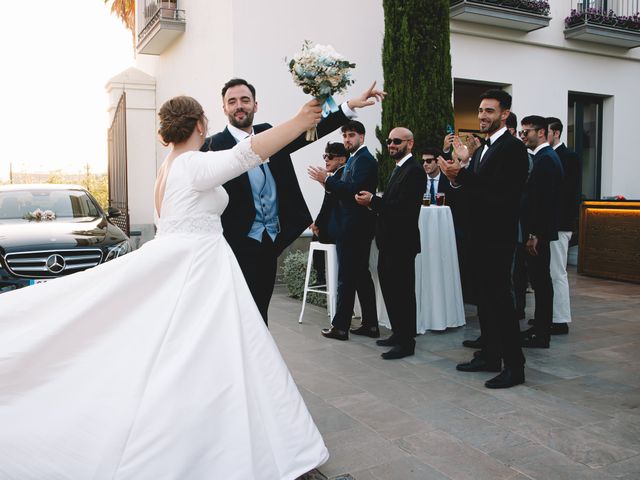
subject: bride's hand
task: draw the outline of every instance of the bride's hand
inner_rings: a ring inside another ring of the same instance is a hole
[[[295,118],[303,130],[307,130],[316,127],[321,120],[322,116],[322,105],[317,99],[313,99],[302,106]]]

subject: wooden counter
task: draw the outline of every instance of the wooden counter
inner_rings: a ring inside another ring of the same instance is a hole
[[[581,206],[578,263],[578,273],[593,276],[640,283],[640,201],[584,201]]]

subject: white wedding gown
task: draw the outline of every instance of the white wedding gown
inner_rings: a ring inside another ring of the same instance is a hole
[[[168,176],[157,236],[139,250],[89,270],[41,284],[0,295],[0,479],[23,480],[135,480],[209,480],[294,479],[328,460],[328,451],[258,311],[235,258],[222,233],[220,216],[229,199],[221,184],[261,162],[244,141],[232,150],[220,152],[188,152],[175,159]]]

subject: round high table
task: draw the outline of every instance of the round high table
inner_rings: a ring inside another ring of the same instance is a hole
[[[458,262],[454,227],[450,208],[446,206],[420,207],[419,226],[421,241],[421,253],[416,256],[415,265],[417,320],[417,333],[422,334],[429,330],[441,331],[453,327],[465,325],[464,307]],[[370,268],[375,288],[379,325],[391,328],[379,283],[377,272],[378,250],[374,241],[371,249]]]

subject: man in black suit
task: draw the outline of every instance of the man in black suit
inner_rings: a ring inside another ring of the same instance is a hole
[[[450,161],[439,159],[440,168],[454,185],[465,191],[464,198],[470,210],[469,230],[473,257],[472,265],[478,297],[478,311],[480,322],[482,351],[469,362],[460,364],[456,368],[461,371],[493,371],[502,373],[485,383],[486,388],[507,388],[524,382],[524,358],[520,345],[519,323],[514,320],[514,308],[511,287],[511,272],[517,233],[518,208],[527,174],[527,154],[525,145],[507,131],[506,122],[511,106],[511,96],[506,92],[499,90],[489,90],[482,95],[478,111],[480,131],[488,136],[487,142],[476,150],[470,161],[469,150],[458,137],[453,142],[457,158]]]
[[[329,233],[329,220],[331,212],[335,205],[335,197],[326,192],[320,210],[313,224],[309,227],[313,233],[312,241],[319,241],[320,243],[335,244],[335,239]],[[336,142],[332,143],[330,142],[326,145],[323,157],[325,164],[325,170],[332,175],[341,176],[349,154],[342,143]],[[313,266],[316,272],[316,281],[314,286],[326,285],[325,258],[325,253],[319,250],[315,250],[313,260]]]
[[[564,124],[557,118],[549,116],[546,120],[549,128],[547,140],[559,157],[564,171],[564,176],[561,188],[561,198],[558,208],[558,240],[551,242],[551,260],[550,271],[554,290],[553,311],[553,322],[551,328],[551,334],[567,334],[569,330],[568,324],[571,320],[570,297],[567,269],[568,248],[573,232],[577,230],[580,199],[581,181],[581,163],[577,154],[573,151],[568,149],[561,139]]]
[[[277,262],[277,257],[289,245],[311,224],[312,220],[301,192],[289,154],[311,143],[303,135],[271,157],[269,161],[223,184],[229,196],[229,203],[222,216],[224,234],[237,259],[252,295],[265,322],[268,320],[267,313],[275,282]],[[255,133],[259,133],[271,127],[268,123],[253,125],[253,118],[258,109],[254,87],[243,79],[233,78],[222,87],[223,110],[230,123],[225,130],[205,139],[202,151],[232,149],[238,142]],[[385,93],[375,90],[375,82],[363,94],[342,104],[339,110],[330,114],[317,125],[318,138],[326,135],[345,123],[355,114],[353,110],[376,103],[369,98],[381,99]]]
[[[350,333],[377,338],[379,334],[374,286],[369,269],[369,254],[374,232],[375,218],[369,209],[356,203],[355,194],[362,190],[376,189],[378,174],[377,162],[364,144],[365,126],[354,119],[342,126],[343,143],[350,156],[341,175],[328,175],[325,169],[309,167],[309,176],[323,185],[329,195],[333,198],[334,204],[329,216],[328,232],[336,241],[336,248],[338,260],[338,281],[337,306],[331,328],[322,330],[322,335],[328,338],[347,340],[353,312],[356,291],[362,308],[362,325]]]
[[[414,354],[416,329],[415,266],[415,257],[420,251],[420,234],[418,226],[418,220],[426,176],[418,161],[411,153],[414,142],[412,132],[406,128],[397,127],[390,132],[386,143],[391,157],[396,163],[382,198],[374,195],[371,191],[360,191],[355,198],[359,204],[370,208],[377,217],[375,232],[376,242],[379,250],[378,271],[382,292],[393,333],[389,338],[377,341],[377,345],[393,347],[381,355],[385,359],[398,359]]]
[[[437,162],[437,157],[444,155],[438,148],[432,147],[428,147],[423,150],[421,157],[422,164],[427,177],[424,194],[430,198],[431,204],[435,205],[437,193],[445,193],[445,202],[451,207],[451,197],[452,189],[449,181],[444,174],[442,174]]]
[[[550,243],[558,239],[558,211],[557,207],[560,203],[561,186],[563,179],[563,171],[560,159],[547,141],[548,124],[545,117],[532,115],[523,118],[521,122],[522,127],[521,136],[527,147],[533,151],[533,165],[523,192],[521,212],[521,222],[523,238],[526,242],[528,272],[535,292],[535,307],[534,326],[524,334],[521,346],[533,348],[549,348],[550,332],[552,323],[554,290],[550,274]]]

